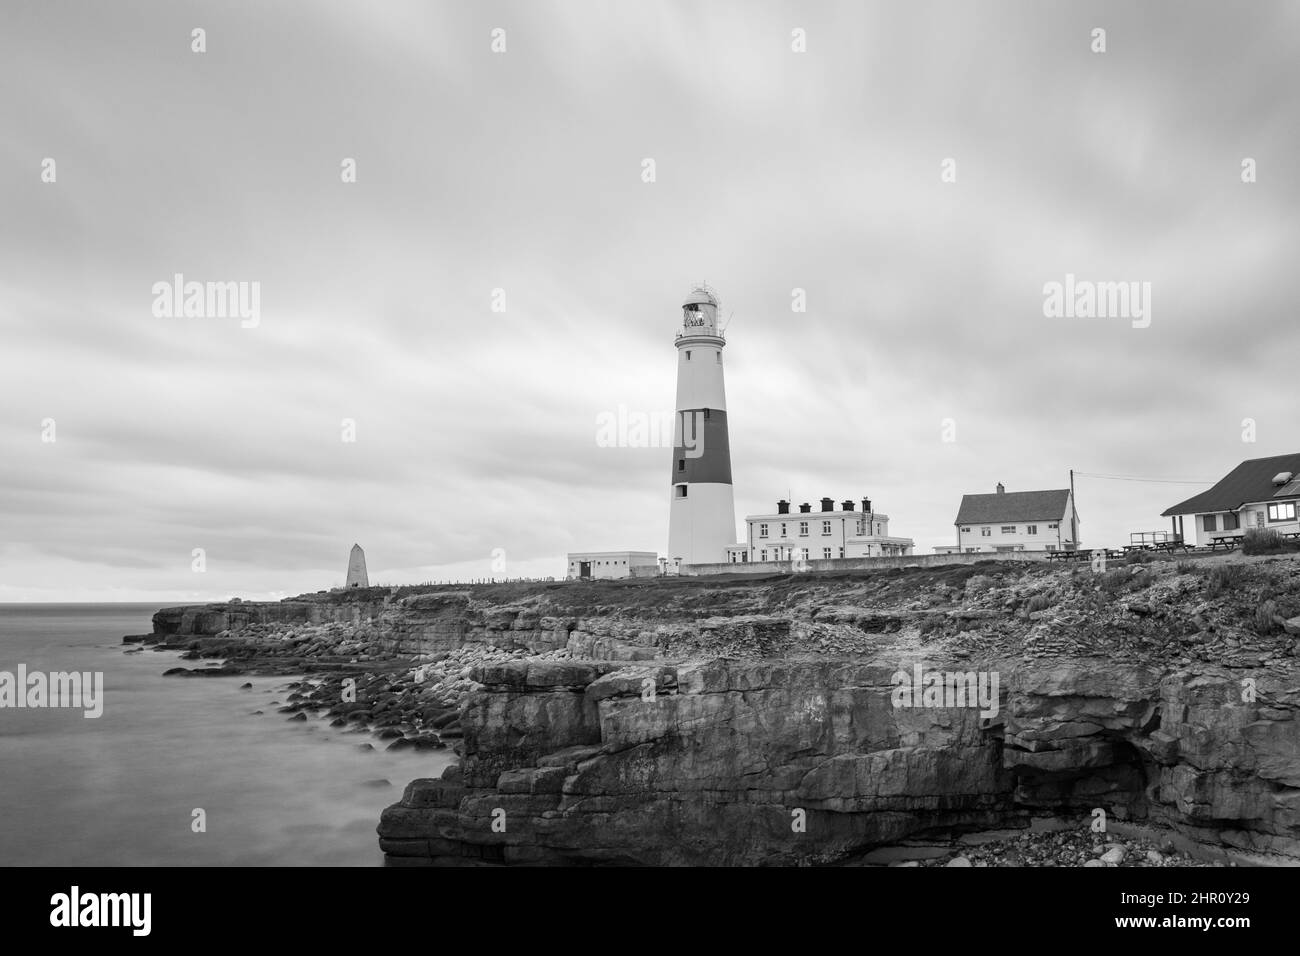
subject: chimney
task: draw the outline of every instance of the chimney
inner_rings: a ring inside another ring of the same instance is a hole
[[[871,513],[871,499],[863,497],[862,502],[862,511],[866,513]]]
[[[777,514],[788,514],[789,512],[790,502],[786,500],[779,500],[777,503]]]
[[[847,512],[852,512],[854,509],[854,502],[851,500],[846,500],[841,503],[842,507],[842,511]]]
[[[834,502],[832,498],[826,497],[821,498],[821,512],[832,512],[834,509]]]
[[[999,482],[996,487],[996,493],[1000,495],[1005,493],[1005,488],[1003,484]]]
[[[811,509],[811,505],[808,503],[804,503],[799,506],[800,513],[810,513]]]

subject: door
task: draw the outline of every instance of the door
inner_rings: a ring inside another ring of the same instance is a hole
[[[583,561],[579,563],[580,575],[579,573],[580,578],[586,579],[591,577],[591,561]]]

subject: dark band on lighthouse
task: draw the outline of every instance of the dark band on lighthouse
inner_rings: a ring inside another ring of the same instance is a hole
[[[678,410],[675,428],[675,442],[671,483],[713,483],[732,484],[732,476],[726,411],[717,409]]]

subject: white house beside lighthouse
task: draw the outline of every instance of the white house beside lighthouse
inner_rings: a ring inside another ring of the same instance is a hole
[[[672,464],[668,558],[669,565],[705,564],[726,561],[726,549],[737,541],[723,370],[724,337],[718,326],[718,297],[704,285],[695,289],[683,303],[682,325],[676,336],[678,363],[674,444]]]

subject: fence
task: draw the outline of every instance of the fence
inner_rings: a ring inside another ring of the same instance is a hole
[[[770,574],[803,571],[873,570],[909,567],[926,567],[950,565],[969,565],[985,561],[1047,561],[1048,551],[1016,551],[1012,552],[986,552],[951,554],[933,554],[902,556],[884,556],[800,561],[783,561],[699,564],[681,566],[680,575],[695,576],[726,574]]]

